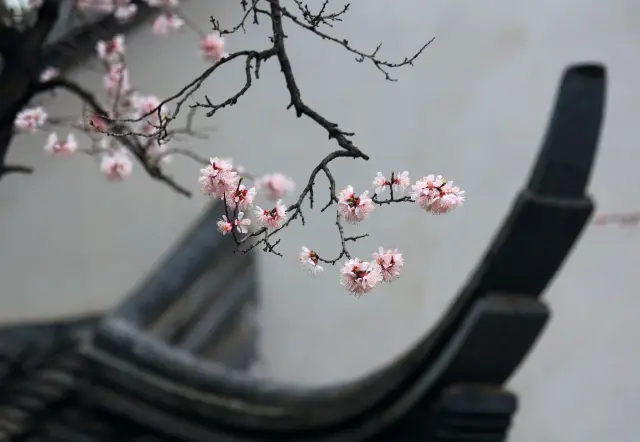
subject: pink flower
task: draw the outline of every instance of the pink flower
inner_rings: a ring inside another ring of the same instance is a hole
[[[77,149],[77,142],[73,134],[68,134],[66,140],[63,141],[59,140],[57,134],[53,131],[49,136],[44,148],[46,152],[59,156],[68,156],[74,153]]]
[[[393,186],[393,192],[404,192],[410,183],[409,174],[406,170],[399,175],[394,177],[392,182],[386,179],[386,178],[381,172],[377,172],[377,174],[373,182],[375,189],[374,194],[380,194],[386,191],[386,188]]]
[[[341,284],[353,295],[358,298],[364,294],[369,293],[378,283],[382,281],[382,277],[379,267],[368,262],[364,262],[357,258],[348,260],[341,269]]]
[[[46,82],[55,78],[59,76],[59,70],[55,68],[51,67],[48,67],[42,71],[40,75],[40,81],[42,82]]]
[[[116,0],[118,4],[116,6],[114,13],[116,19],[121,22],[125,22],[132,18],[137,12],[137,5],[133,3],[129,3],[130,0]]]
[[[465,200],[465,192],[458,187],[454,187],[451,182],[446,184],[442,190],[444,194],[442,197],[434,202],[431,207],[431,212],[435,214],[445,214],[460,206],[462,206]]]
[[[374,189],[374,194],[379,194],[383,193],[386,189],[386,187],[391,185],[391,184],[381,172],[377,172],[377,174],[373,181]]]
[[[221,197],[227,193],[236,189],[238,180],[237,173],[234,171],[231,163],[215,157],[210,159],[210,165],[205,168],[200,170],[201,175],[198,181],[201,187],[201,191],[206,195],[211,195]]]
[[[249,232],[248,231],[247,227],[251,225],[251,220],[249,219],[245,219],[244,216],[244,212],[239,212],[237,216],[237,218],[234,222],[234,224],[236,228],[239,232],[243,234],[247,234]]]
[[[127,151],[123,149],[118,150],[107,153],[102,158],[100,166],[101,170],[106,176],[109,181],[122,181],[131,175],[133,164]]]
[[[281,200],[277,200],[276,207],[271,210],[265,210],[258,206],[254,210],[255,216],[256,214],[258,224],[262,227],[266,227],[272,229],[280,228],[286,220],[287,216],[287,211],[286,207],[282,204]]]
[[[89,125],[95,129],[95,131],[100,132],[106,132],[108,128],[108,124],[104,117],[103,117],[96,113],[92,113],[94,114],[91,114],[88,121]]]
[[[379,268],[383,281],[391,281],[399,277],[402,268],[404,264],[403,258],[401,253],[398,253],[397,249],[390,249],[385,252],[381,246],[378,252],[373,254],[373,259]]]
[[[218,32],[208,35],[201,40],[200,47],[203,56],[207,61],[217,62],[226,56],[224,49],[225,45],[223,39]]]
[[[354,224],[362,221],[369,217],[374,209],[373,201],[368,196],[368,191],[363,192],[358,198],[355,194],[352,186],[349,186],[340,192],[338,199],[338,210],[341,216],[348,222]]]
[[[131,87],[129,77],[129,72],[124,64],[111,64],[107,73],[104,78],[104,84],[110,97],[123,96],[128,93]]]
[[[171,32],[180,30],[185,24],[184,20],[183,20],[178,16],[174,14],[160,14],[154,21],[152,27],[154,34],[159,35],[166,35]]]
[[[295,188],[295,182],[281,173],[266,174],[256,182],[256,186],[262,191],[266,192],[268,198],[272,200],[280,199]]]
[[[254,188],[247,189],[246,186],[241,184],[235,189],[227,193],[225,197],[227,205],[230,209],[244,211],[253,205],[255,197],[257,193],[256,189]]]
[[[137,95],[132,98],[132,104],[134,108],[134,118],[140,119],[146,116],[146,120],[138,122],[138,131],[143,134],[149,135],[153,135],[159,130],[158,128],[161,124],[162,115],[164,111],[163,107],[159,107],[161,103],[160,99],[154,96],[139,96]],[[140,142],[144,144],[149,141],[149,137],[142,136]]]
[[[319,256],[315,251],[311,250],[305,246],[303,246],[300,253],[300,260],[303,265],[309,269],[311,273],[315,275],[320,272],[324,270],[322,266],[319,265]]]
[[[98,41],[96,45],[96,50],[99,58],[108,63],[116,63],[121,61],[125,53],[125,44],[124,35],[119,34],[113,37],[113,39],[105,41]]]
[[[15,127],[19,130],[23,132],[33,133],[47,121],[48,116],[42,107],[34,107],[36,108],[25,109],[17,114],[14,123]]]
[[[137,95],[132,98],[132,103],[135,109],[139,114],[139,116],[145,115],[150,113],[155,110],[154,114],[157,119],[157,109],[160,105],[161,101],[158,97],[151,95],[145,96],[141,96]],[[161,114],[163,109],[159,108]]]
[[[404,192],[410,185],[410,180],[408,171],[403,171],[400,175],[394,176],[393,184],[393,188],[394,192]]]
[[[429,212],[437,215],[447,213],[460,206],[464,203],[465,197],[465,192],[458,187],[453,186],[453,181],[447,181],[440,175],[434,177],[434,175],[428,175],[411,186],[413,191],[410,193],[411,199],[417,203],[420,207]]]
[[[153,161],[159,161],[161,164],[166,165],[170,163],[173,159],[172,155],[167,155],[167,145],[158,143],[157,139],[147,138],[143,146],[144,146],[148,158]]]
[[[224,235],[230,234],[235,226],[236,230],[243,234],[249,233],[247,227],[251,225],[251,220],[244,218],[244,212],[239,212],[236,220],[232,222],[229,221],[226,215],[223,215],[221,220],[217,221],[218,230]]]
[[[220,233],[224,235],[226,235],[232,232],[234,226],[233,223],[229,222],[228,218],[224,215],[223,215],[221,220],[217,221],[217,226]]]

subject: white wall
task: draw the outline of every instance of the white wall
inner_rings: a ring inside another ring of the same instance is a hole
[[[357,135],[355,142],[373,158],[367,163],[348,160],[333,167],[339,185],[354,184],[358,190],[369,186],[376,171],[408,168],[415,178],[427,173],[442,172],[468,190],[468,205],[449,217],[431,218],[409,207],[382,208],[361,230],[373,234],[352,249],[363,256],[380,245],[399,247],[407,258],[403,279],[358,302],[340,290],[336,268],[314,281],[297,267],[297,252],[303,243],[329,255],[337,251],[336,234],[330,218],[316,216],[304,230],[296,226],[287,231],[281,249],[286,258],[261,255],[264,301],[260,315],[264,360],[255,373],[287,382],[321,384],[357,377],[402,352],[437,320],[479,258],[527,174],[544,130],[561,71],[569,62],[593,60],[608,64],[610,83],[607,119],[592,188],[601,209],[616,211],[640,206],[636,168],[640,155],[637,148],[640,60],[637,56],[640,4],[633,0],[566,0],[508,1],[432,0],[427,2],[370,0],[354,3],[346,25],[336,30],[362,48],[372,48],[382,39],[385,56],[400,58],[434,35],[438,39],[414,68],[397,72],[399,83],[386,83],[374,68],[356,63],[342,50],[290,28],[289,51],[307,103]],[[33,138],[23,138],[14,145],[10,159],[35,165],[37,172],[33,177],[11,177],[0,184],[0,318],[10,320],[56,316],[107,308],[123,296],[152,266],[154,261],[202,208],[204,197],[185,200],[139,173],[129,183],[107,184],[89,158],[47,159]],[[529,360],[511,383],[523,402],[511,439],[520,442],[631,440],[640,429],[635,417],[640,411],[636,373],[640,366],[634,339],[638,334],[637,231],[590,227],[546,296],[555,317]],[[255,173],[283,170],[302,183],[318,160],[335,147],[318,128],[286,111],[287,97],[276,63],[268,62],[260,80],[238,106],[206,122],[218,126],[209,141],[189,144],[200,153],[233,157]],[[197,58],[196,42],[188,35],[161,44],[145,31],[130,43],[134,79],[149,92],[170,94],[205,67]],[[242,79],[242,66],[236,65],[213,76],[202,90],[214,98],[234,90]],[[229,5],[216,10],[207,2],[193,0],[185,11],[205,27],[210,13],[229,21],[238,14]],[[252,30],[228,41],[229,50],[267,46],[266,30]],[[198,166],[180,158],[173,167],[176,176],[195,187]],[[65,114],[76,109],[72,99],[60,99],[58,111]],[[98,84],[96,75],[81,73],[84,82]],[[324,199],[322,179],[317,194]]]

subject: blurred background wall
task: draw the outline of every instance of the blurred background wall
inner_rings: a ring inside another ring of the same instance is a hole
[[[304,244],[326,255],[338,254],[339,244],[332,217],[307,212],[308,226],[287,229],[280,249],[285,258],[261,254],[262,306],[259,314],[262,356],[254,375],[297,384],[320,385],[354,379],[389,361],[426,333],[443,312],[482,253],[527,175],[538,148],[563,68],[574,61],[606,62],[610,82],[607,116],[591,190],[603,212],[640,208],[636,168],[640,159],[638,114],[640,63],[637,50],[640,33],[640,3],[634,0],[473,1],[465,0],[396,1],[368,0],[353,3],[351,15],[334,32],[367,51],[383,40],[382,56],[398,60],[435,35],[436,41],[412,68],[396,71],[397,83],[386,82],[374,67],[356,63],[347,52],[289,26],[288,50],[306,102],[347,131],[356,131],[355,143],[371,156],[370,162],[342,161],[331,167],[340,187],[352,183],[358,192],[370,187],[376,171],[409,170],[415,180],[427,173],[442,173],[467,190],[468,202],[464,209],[445,217],[429,217],[411,206],[384,207],[354,232],[372,234],[352,247],[354,253],[366,257],[380,245],[399,248],[407,259],[402,279],[357,301],[340,289],[337,267],[314,279],[298,267],[297,253]],[[113,185],[100,176],[97,160],[80,156],[69,159],[48,158],[42,151],[44,135],[17,138],[9,160],[35,166],[34,176],[10,176],[0,186],[0,320],[7,322],[75,315],[110,308],[140,281],[203,208],[208,199],[196,193],[191,201],[148,179],[138,167],[130,181]],[[522,442],[631,440],[640,430],[636,417],[640,411],[637,338],[639,231],[614,227],[589,227],[546,296],[555,315],[537,347],[511,383],[522,401],[511,440]],[[316,163],[335,146],[320,128],[286,110],[287,96],[277,65],[270,60],[263,68],[261,78],[238,105],[198,124],[216,126],[207,141],[189,140],[183,144],[204,155],[230,157],[257,174],[281,171],[303,184]],[[142,91],[161,96],[172,94],[207,66],[199,58],[197,40],[191,33],[160,40],[145,29],[130,35],[128,52],[133,81]],[[191,0],[183,10],[207,31],[210,14],[231,26],[239,16],[239,8],[219,2]],[[216,72],[197,95],[220,99],[240,88],[244,75],[241,61]],[[267,29],[254,28],[228,39],[228,50],[268,47]],[[196,191],[199,165],[178,157],[169,170]],[[62,93],[47,106],[54,115],[79,115],[80,104]],[[101,76],[83,68],[72,74],[87,86],[101,87]],[[317,197],[324,201],[326,181],[318,180]]]

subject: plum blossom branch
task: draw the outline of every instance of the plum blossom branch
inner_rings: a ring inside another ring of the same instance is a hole
[[[409,175],[406,171],[397,175],[392,172],[390,181],[379,172],[373,181],[375,189],[373,197],[369,198],[369,190],[357,195],[352,186],[348,186],[335,195],[335,181],[327,165],[334,158],[352,155],[342,150],[338,150],[329,155],[313,170],[311,178],[301,193],[297,202],[288,207],[283,206],[281,197],[293,188],[284,180],[273,175],[269,176],[265,187],[264,179],[258,181],[256,187],[270,195],[270,199],[277,200],[275,207],[271,209],[255,206],[254,212],[258,228],[250,232],[251,221],[244,214],[253,204],[258,190],[254,187],[248,189],[243,183],[244,179],[233,166],[230,160],[210,159],[210,164],[201,171],[200,182],[203,193],[221,198],[225,206],[225,215],[218,223],[218,229],[223,234],[231,234],[240,251],[246,253],[261,245],[263,251],[283,256],[275,249],[282,239],[271,239],[299,216],[303,225],[305,221],[302,210],[302,202],[308,195],[311,208],[313,204],[312,190],[317,176],[321,171],[326,174],[330,182],[331,203],[336,202],[337,206],[335,223],[340,240],[341,248],[336,258],[330,259],[321,257],[316,251],[303,246],[300,257],[301,262],[315,274],[323,270],[321,263],[334,265],[345,256],[348,261],[343,267],[343,283],[352,294],[359,296],[370,291],[378,282],[396,280],[404,263],[402,256],[396,249],[380,250],[372,255],[376,262],[368,262],[352,257],[346,244],[368,237],[368,234],[346,236],[343,223],[359,224],[370,217],[376,204],[381,206],[397,202],[412,202],[425,211],[434,215],[443,215],[462,205],[465,198],[463,191],[441,176],[428,175],[415,182],[409,195],[397,198],[396,194],[405,192],[410,185]],[[387,200],[379,198],[389,188],[390,196]]]
[[[293,108],[298,118],[305,116],[326,130],[330,139],[334,139],[341,149],[328,154],[312,171],[306,185],[299,194],[296,202],[285,208],[279,193],[275,207],[266,210],[257,205],[254,210],[258,228],[251,232],[247,227],[250,223],[243,212],[253,204],[256,188],[247,189],[242,183],[244,178],[235,172],[230,160],[210,159],[210,164],[201,171],[200,183],[205,194],[222,198],[227,212],[218,225],[222,234],[231,233],[240,251],[247,253],[260,245],[264,251],[283,256],[275,249],[282,239],[275,237],[296,219],[306,224],[302,208],[304,201],[308,196],[310,210],[314,205],[314,189],[316,178],[321,171],[329,180],[329,201],[320,211],[325,211],[335,203],[337,207],[335,223],[342,248],[335,259],[323,258],[315,251],[303,246],[299,259],[315,273],[322,271],[321,263],[334,265],[343,258],[348,258],[341,270],[341,282],[354,297],[367,293],[379,282],[397,278],[404,263],[402,255],[394,249],[382,249],[372,255],[374,261],[368,262],[351,256],[346,244],[368,237],[369,234],[346,236],[343,221],[356,225],[368,218],[376,205],[382,206],[400,202],[414,202],[426,211],[435,214],[447,213],[464,202],[464,192],[440,176],[429,175],[416,182],[410,196],[395,197],[394,193],[403,192],[410,185],[407,171],[397,176],[393,173],[388,181],[379,173],[374,182],[376,190],[371,199],[366,191],[357,196],[351,185],[337,193],[335,181],[328,164],[340,157],[369,160],[368,156],[351,141],[355,133],[347,132],[315,111],[304,102],[286,48],[283,18],[287,18],[295,24],[343,47],[357,56],[357,61],[370,60],[391,82],[396,80],[389,75],[389,69],[413,64],[431,42],[427,42],[417,53],[397,63],[388,62],[378,58],[379,47],[369,54],[356,50],[346,41],[329,36],[318,30],[318,26],[341,20],[348,8],[332,13],[326,13],[328,2],[324,3],[319,13],[313,14],[304,3],[295,2],[304,18],[300,19],[281,6],[280,0],[263,0],[270,5],[268,10],[258,8],[259,0],[254,0],[250,6],[244,1],[245,13],[240,24],[225,33],[230,34],[244,28],[244,24],[251,12],[268,16],[271,22],[273,46],[268,54],[277,58],[290,98],[288,109]],[[252,86],[251,65],[248,60],[245,69],[246,83],[240,91],[219,105],[215,105],[206,97],[206,104],[196,104],[211,109],[209,115],[226,106],[234,104]],[[382,200],[377,196],[389,187],[390,198]],[[219,23],[212,19],[213,28],[222,34]],[[259,66],[255,66],[257,79]],[[238,212],[240,204],[243,211]]]
[[[379,282],[389,282],[398,278],[404,265],[404,259],[397,249],[379,248],[368,261],[353,256],[348,246],[370,236],[366,234],[346,235],[346,224],[359,225],[367,220],[378,207],[410,202],[432,216],[448,213],[463,204],[465,196],[463,191],[441,176],[428,175],[411,185],[408,172],[391,173],[389,181],[379,172],[373,181],[373,194],[368,190],[356,193],[352,185],[339,189],[330,167],[331,162],[340,158],[369,160],[369,156],[353,141],[355,134],[346,130],[311,107],[303,98],[288,52],[284,22],[307,31],[342,48],[353,55],[358,63],[369,62],[390,81],[397,81],[390,73],[393,69],[412,65],[433,41],[429,40],[414,53],[397,62],[388,61],[380,58],[381,43],[371,53],[357,49],[346,39],[334,37],[323,30],[343,20],[350,9],[350,3],[332,12],[329,0],[324,0],[315,13],[303,0],[293,0],[298,13],[283,7],[280,0],[240,0],[243,15],[236,25],[224,29],[216,18],[211,18],[213,33],[205,33],[178,9],[181,0],[143,0],[160,12],[151,27],[156,35],[166,35],[185,27],[190,29],[199,37],[202,56],[211,65],[177,92],[163,100],[143,95],[130,85],[123,35],[99,42],[96,49],[104,69],[108,105],[102,105],[95,95],[76,83],[59,77],[55,70],[42,72],[39,84],[19,100],[21,111],[15,116],[14,125],[20,132],[29,133],[46,126],[69,126],[84,133],[90,140],[89,147],[81,147],[72,132],[62,139],[54,132],[50,133],[44,150],[59,157],[77,152],[102,156],[101,168],[109,180],[119,181],[131,174],[132,166],[129,156],[135,157],[151,177],[188,196],[190,192],[163,172],[164,165],[175,155],[186,156],[201,165],[199,183],[203,194],[222,200],[226,214],[216,223],[220,233],[232,236],[238,251],[247,253],[257,247],[279,256],[280,232],[297,219],[305,226],[304,203],[308,199],[310,212],[314,209],[316,179],[320,173],[327,177],[329,194],[320,212],[335,206],[335,224],[341,248],[333,259],[322,257],[315,251],[305,246],[301,248],[300,261],[315,274],[323,270],[321,264],[334,265],[346,258],[340,270],[341,282],[352,295],[359,297],[370,292]],[[167,146],[180,135],[198,136],[192,125],[197,110],[205,109],[208,118],[220,110],[235,105],[260,78],[260,68],[269,60],[277,60],[289,98],[287,109],[294,110],[296,118],[304,117],[316,123],[340,148],[324,156],[311,172],[305,185],[291,204],[285,206],[284,199],[296,186],[291,179],[279,173],[258,176],[249,174],[229,159],[205,158],[184,147]],[[22,109],[35,94],[62,88],[77,96],[89,110],[91,116],[80,124],[72,119],[48,116],[42,107]],[[243,61],[244,85],[216,104],[205,94],[203,100],[188,103],[215,72],[236,59]],[[271,27],[270,46],[260,50],[240,50],[230,54],[225,51],[225,37],[247,29],[248,24],[260,25],[258,17],[267,17]],[[74,10],[91,9],[114,15],[118,20],[127,20],[135,14],[137,6],[129,0],[74,0]],[[176,119],[184,108],[188,108],[185,128],[174,128]],[[263,208],[255,203],[258,196],[274,201],[276,205]],[[388,189],[390,198],[380,198]]]

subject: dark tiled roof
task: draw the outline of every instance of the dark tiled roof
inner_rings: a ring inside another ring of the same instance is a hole
[[[91,318],[86,320],[50,325],[8,327],[0,330],[0,441],[95,442],[134,441],[149,442],[172,441],[149,429],[93,408],[80,397],[76,388],[83,376],[81,358],[78,348],[79,339],[97,319]]]

